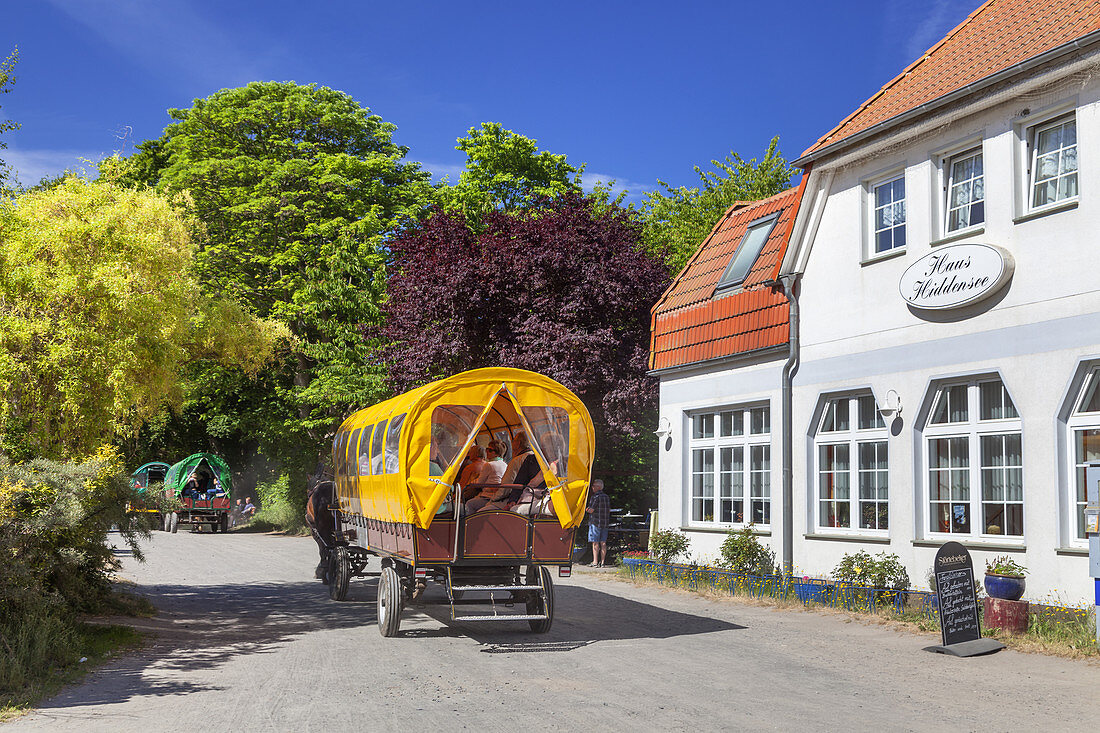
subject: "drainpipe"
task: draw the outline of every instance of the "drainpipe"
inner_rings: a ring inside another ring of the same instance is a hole
[[[784,366],[781,390],[783,467],[782,472],[783,529],[782,560],[784,572],[789,575],[793,574],[794,567],[793,554],[793,428],[792,420],[793,410],[793,378],[798,369],[799,355],[799,305],[794,290],[799,275],[795,273],[781,276],[775,284],[780,286],[789,304],[789,356]]]

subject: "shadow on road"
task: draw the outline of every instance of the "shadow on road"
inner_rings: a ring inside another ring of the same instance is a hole
[[[550,631],[545,634],[533,634],[525,621],[450,622],[448,605],[428,605],[407,608],[405,615],[414,619],[417,614],[425,615],[444,625],[438,629],[411,629],[402,635],[431,637],[450,636],[466,636],[479,642],[487,648],[481,650],[490,653],[515,652],[555,652],[570,651],[596,642],[647,639],[662,639],[743,629],[747,627],[712,618],[674,611],[588,588],[571,585],[555,585],[555,618]],[[522,606],[504,612],[523,613]],[[439,600],[430,590],[425,599]],[[486,613],[488,606],[479,606],[480,610],[473,613]]]
[[[376,579],[354,579],[345,602],[330,601],[326,587],[318,581],[260,584],[199,586],[164,584],[145,586],[140,590],[161,610],[159,617],[124,621],[151,635],[148,647],[108,665],[95,685],[86,685],[77,693],[60,695],[42,705],[42,712],[86,705],[121,702],[134,697],[181,695],[224,688],[178,679],[176,672],[200,672],[216,668],[238,656],[274,653],[286,641],[312,632],[374,626]],[[673,611],[583,587],[559,584],[556,588],[556,609],[554,625],[548,634],[532,634],[526,622],[451,623],[448,605],[409,606],[404,612],[401,636],[407,638],[467,638],[487,653],[569,652],[598,642],[637,639],[660,639],[741,629],[745,627],[711,618]],[[354,640],[355,645],[394,643],[365,628],[371,635]],[[424,598],[438,601],[444,599],[442,588],[433,584]]]

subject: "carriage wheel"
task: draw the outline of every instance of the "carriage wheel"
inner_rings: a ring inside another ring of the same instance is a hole
[[[330,569],[328,573],[329,587],[329,593],[331,600],[342,601],[346,599],[350,577],[350,563],[346,547],[337,547],[331,554],[329,564]]]
[[[179,516],[177,512],[172,512],[169,519],[169,531],[172,533],[177,533],[179,522]]]
[[[526,605],[528,615],[543,614],[548,618],[528,621],[531,629],[534,633],[546,633],[550,630],[553,619],[554,606],[552,577],[549,570],[545,567],[530,565],[527,570],[526,585],[537,587],[538,583],[537,573],[541,574],[542,583],[545,589],[545,605],[537,590],[530,590]]]
[[[377,620],[380,633],[385,637],[392,637],[398,635],[400,624],[400,616],[402,608],[402,593],[400,579],[397,572],[391,564],[383,568],[379,581],[377,596]]]
[[[220,528],[223,533],[228,533],[229,529],[229,518],[228,514],[223,514],[220,519]]]
[[[217,533],[220,529],[221,524],[220,520],[210,523],[211,531],[213,533]]]

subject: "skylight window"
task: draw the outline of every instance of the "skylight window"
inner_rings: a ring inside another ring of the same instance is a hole
[[[778,213],[763,219],[759,220],[749,225],[732,258],[717,286],[716,292],[736,287],[743,283],[753,265],[759,256],[773,229],[778,219]]]

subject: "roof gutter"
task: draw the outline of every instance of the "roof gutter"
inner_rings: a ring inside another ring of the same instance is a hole
[[[1084,50],[1100,41],[1100,29],[1089,33],[1077,39],[1039,54],[918,106],[801,157],[793,162],[793,166],[801,168],[822,158],[836,154],[869,138],[910,121],[1021,74],[1080,50]]]

